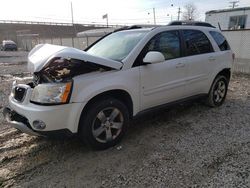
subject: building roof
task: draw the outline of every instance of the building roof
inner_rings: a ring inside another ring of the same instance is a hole
[[[212,14],[226,12],[242,11],[250,10],[250,7],[241,7],[239,8],[234,8],[226,9],[214,10],[208,11],[204,14]]]

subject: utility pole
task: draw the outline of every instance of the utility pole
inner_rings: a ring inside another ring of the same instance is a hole
[[[71,13],[72,25],[74,24],[74,20],[73,11],[73,5],[71,1]]]
[[[178,11],[178,22],[180,19],[181,8],[179,6]]]
[[[238,1],[234,1],[228,2],[233,5],[228,6],[234,9],[235,8],[239,6],[238,3],[240,2],[237,0]]]
[[[153,13],[154,21],[154,25],[156,25],[156,21],[155,12],[155,8],[153,8]]]
[[[74,25],[74,21],[73,10],[73,5],[71,1],[71,16],[72,22],[72,26],[74,30],[74,34],[76,34],[76,29]],[[73,48],[75,46],[74,42],[74,38],[72,36],[72,42]]]
[[[109,27],[109,23],[108,16],[107,14],[107,29]]]

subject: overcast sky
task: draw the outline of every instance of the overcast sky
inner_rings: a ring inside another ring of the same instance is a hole
[[[200,21],[205,19],[205,12],[209,10],[229,8],[229,0],[192,0],[194,1],[186,0],[39,0],[41,1],[33,0],[1,0],[0,20],[13,20],[40,21],[71,22],[71,13],[70,2],[73,2],[74,18],[75,22],[86,23],[101,23],[105,24],[107,22],[101,17],[108,12],[109,22],[111,24],[134,24],[138,23],[145,24],[153,24],[153,8],[155,8],[156,16],[156,22],[159,24],[167,24],[169,21],[177,19],[178,6],[183,10],[183,6],[189,2],[193,2],[198,9]],[[250,0],[240,0],[239,7],[250,6]]]

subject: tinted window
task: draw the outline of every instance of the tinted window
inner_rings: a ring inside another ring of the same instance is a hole
[[[213,31],[210,31],[210,33],[214,40],[215,40],[221,51],[230,50],[230,48],[228,43],[225,38],[221,33]]]
[[[150,42],[148,43],[147,52],[150,51],[156,51],[161,52],[164,56],[166,60],[180,57],[180,43],[179,32],[177,31],[167,31],[169,32],[164,32],[159,34],[152,38]]]
[[[202,32],[197,30],[183,30],[183,34],[186,47],[186,55],[194,55],[206,53],[209,53],[213,51],[211,44],[209,40],[206,35]]]

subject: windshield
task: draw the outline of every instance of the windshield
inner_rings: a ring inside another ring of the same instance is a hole
[[[109,35],[97,43],[89,49],[87,51],[89,54],[101,57],[108,58],[113,60],[120,61],[124,59],[132,50],[140,40],[144,37],[147,32],[148,31],[127,31],[123,32],[117,32],[110,35]]]

